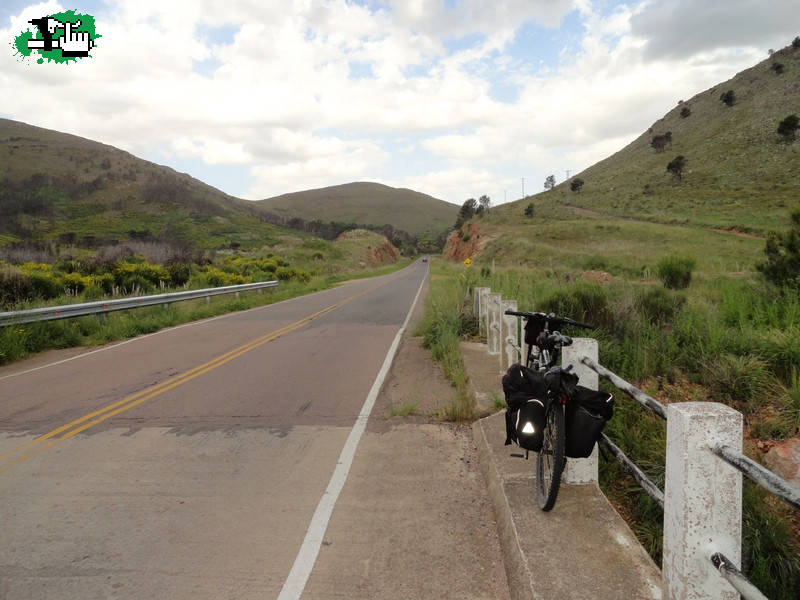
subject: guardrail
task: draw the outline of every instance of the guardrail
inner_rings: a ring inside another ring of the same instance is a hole
[[[664,510],[664,532],[662,566],[662,577],[667,599],[696,600],[735,600],[741,595],[746,600],[761,600],[766,598],[741,572],[742,474],[763,487],[794,508],[800,509],[800,490],[742,454],[743,420],[742,414],[725,405],[711,402],[683,402],[664,405],[598,363],[597,341],[589,338],[575,338],[572,346],[563,348],[562,356],[563,364],[573,364],[583,386],[597,389],[597,377],[603,377],[667,423],[667,440],[665,486],[663,491],[644,474],[604,433],[600,442],[632,475],[637,482]],[[506,325],[502,318],[490,315],[494,311],[505,310],[505,302],[487,288],[474,288],[475,313],[486,319],[487,346],[490,350],[505,342],[507,353],[500,352],[500,371],[528,356],[520,317],[514,325]],[[563,480],[566,483],[598,483],[597,450],[587,459],[569,459]],[[488,323],[500,323],[500,327],[490,327]]]
[[[212,296],[233,293],[237,294],[246,291],[277,287],[279,281],[269,281],[253,283],[168,293],[128,298],[115,299],[52,307],[47,307],[9,312],[0,312],[0,327],[16,324],[22,324],[41,321],[70,318],[94,314],[102,314],[113,311],[122,310],[202,298],[208,299]]]

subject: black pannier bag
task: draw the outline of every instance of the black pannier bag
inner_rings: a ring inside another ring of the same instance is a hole
[[[516,363],[511,365],[502,379],[502,384],[507,405],[506,416],[506,436],[505,446],[517,442],[521,447],[531,450],[538,450],[541,446],[541,432],[544,425],[544,417],[543,404],[547,392],[544,380],[543,374]],[[534,430],[533,436],[526,431],[520,438],[520,433],[526,422],[530,422]],[[538,406],[527,406],[532,399],[538,400]],[[527,421],[523,422],[520,413],[522,408]],[[523,439],[525,446],[519,439]]]
[[[576,458],[586,458],[590,455],[606,423],[613,415],[613,396],[606,392],[591,390],[582,386],[577,386],[567,406],[566,419],[565,453],[567,457]]]
[[[543,440],[543,432],[545,424],[545,413],[543,401],[535,398],[528,400],[520,406],[516,413],[515,425],[514,429],[517,444],[524,449],[537,452],[541,449]]]

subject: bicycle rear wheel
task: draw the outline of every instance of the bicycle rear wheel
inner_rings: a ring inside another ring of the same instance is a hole
[[[537,498],[540,508],[544,511],[548,511],[553,508],[558,494],[562,472],[565,464],[565,425],[564,406],[556,399],[551,402],[547,410],[545,428],[543,434],[543,442],[537,458]]]

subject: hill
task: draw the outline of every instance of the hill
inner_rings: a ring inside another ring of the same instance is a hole
[[[562,266],[578,269],[626,270],[630,274],[651,271],[659,256],[671,251],[681,251],[699,257],[698,270],[711,276],[722,271],[745,273],[751,271],[761,257],[767,231],[787,229],[790,210],[797,208],[800,195],[800,141],[786,143],[777,132],[778,124],[790,114],[800,114],[800,49],[789,46],[729,80],[681,102],[620,151],[575,175],[585,182],[580,191],[571,191],[569,182],[561,182],[554,189],[494,208],[486,217],[471,220],[461,233],[451,235],[445,254],[461,260],[467,255],[495,263],[540,264],[542,260],[557,261]],[[680,180],[667,171],[667,165],[678,156],[684,156],[687,163]],[[729,89],[734,91],[735,101],[730,107],[720,99]],[[655,137],[669,138],[660,152],[652,146]],[[524,216],[527,206],[533,205],[533,216]],[[772,65],[781,64],[780,74]]]
[[[406,231],[420,238],[433,239],[451,227],[457,216],[459,207],[419,192],[366,182],[358,182],[281,195],[256,202],[259,208],[283,217],[297,217],[307,220],[331,221],[376,226],[391,224],[394,228]]]
[[[777,131],[779,123],[790,114],[800,114],[800,49],[789,45],[753,67],[741,72],[731,79],[678,103],[675,107],[619,152],[576,175],[585,182],[579,194],[570,190],[569,182],[562,183],[553,190],[512,204],[508,209],[520,211],[520,204],[555,201],[620,217],[630,217],[664,223],[677,223],[761,233],[784,225],[788,207],[796,205],[800,186],[800,144],[782,143]],[[667,165],[678,156],[685,156],[686,162],[682,179],[678,181],[667,169]],[[730,90],[735,100],[729,106],[720,97]],[[658,150],[652,145],[660,136],[663,149]]]
[[[21,240],[41,242],[55,241],[90,246],[121,239],[166,239],[204,248],[215,248],[234,245],[245,247],[261,246],[273,240],[282,230],[264,221],[248,202],[230,196],[188,175],[138,158],[114,147],[76,136],[0,118],[0,227],[0,244]]]

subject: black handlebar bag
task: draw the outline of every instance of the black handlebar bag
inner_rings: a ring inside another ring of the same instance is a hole
[[[610,393],[592,390],[578,385],[568,401],[565,418],[566,426],[565,453],[567,457],[576,458],[586,458],[590,456],[596,442],[600,439],[600,435],[606,423],[613,415],[613,397]]]

